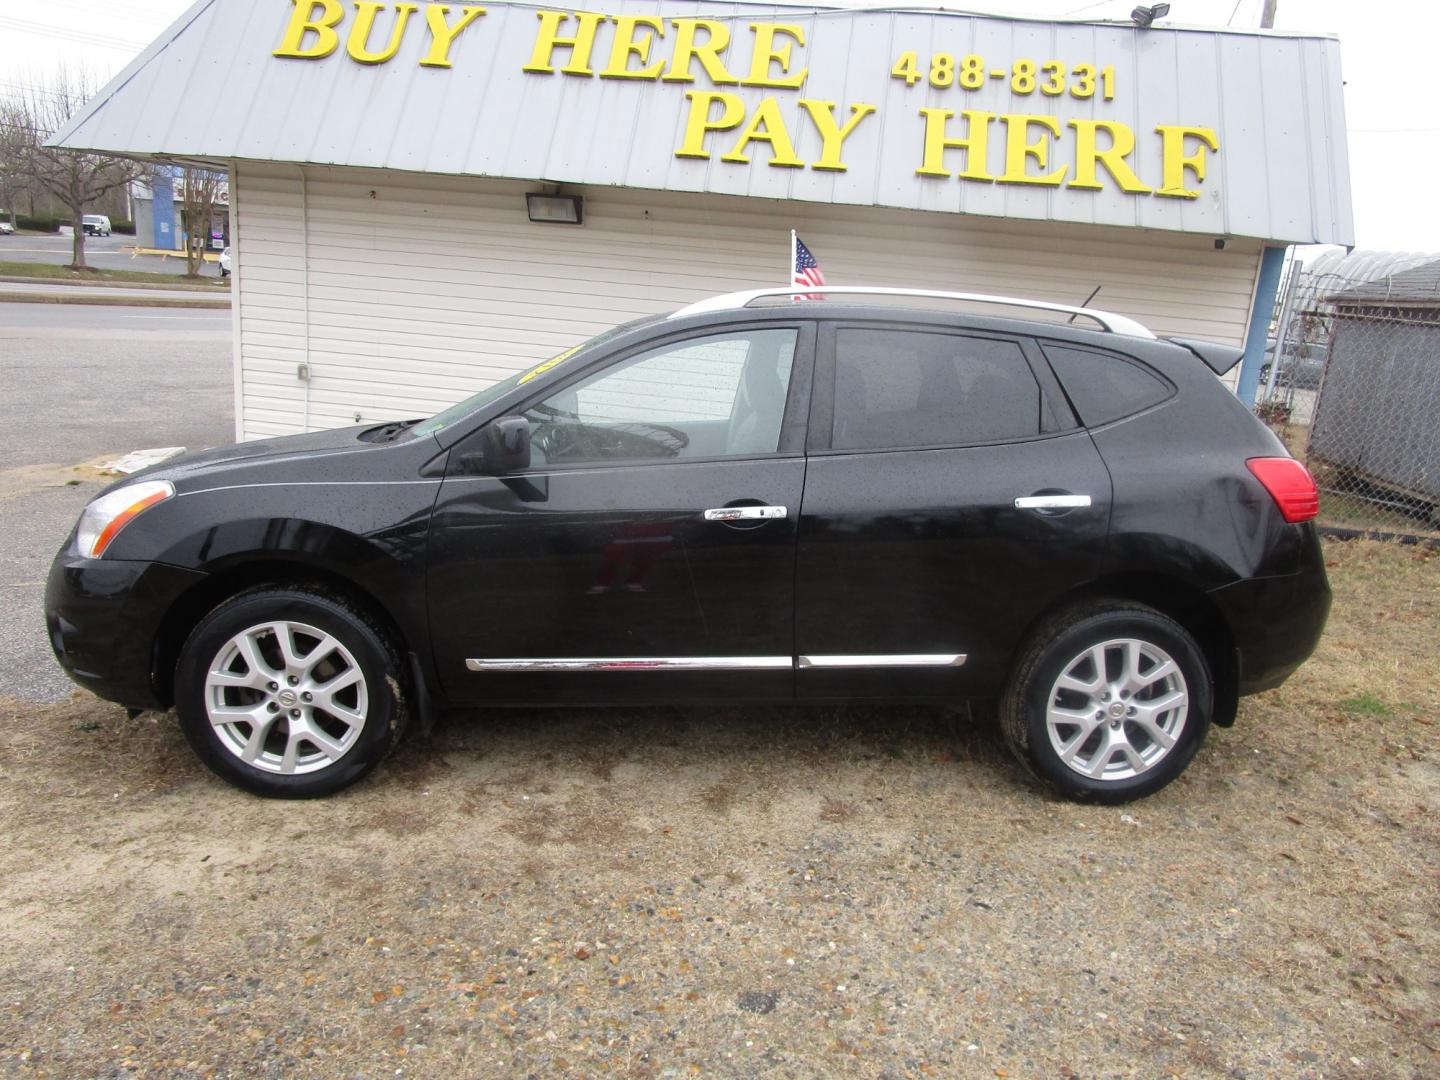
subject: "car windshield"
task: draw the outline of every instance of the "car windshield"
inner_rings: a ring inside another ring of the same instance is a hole
[[[101,219],[97,216],[93,215],[87,215],[82,219],[88,223],[99,223]]]
[[[421,422],[409,430],[412,437],[421,437],[434,434],[504,396],[513,389],[530,381],[557,367],[577,354],[599,345],[632,328],[655,321],[653,317],[646,317],[617,326],[530,368],[513,374]]]

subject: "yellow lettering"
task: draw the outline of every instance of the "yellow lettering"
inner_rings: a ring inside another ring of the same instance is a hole
[[[991,181],[995,178],[986,171],[989,126],[996,117],[993,113],[965,109],[960,115],[967,126],[968,135],[952,138],[947,136],[947,121],[955,115],[951,110],[925,107],[919,110],[925,121],[923,165],[915,171],[920,175],[946,177],[957,175],[962,179]],[[959,149],[965,151],[965,168],[956,175],[945,168],[944,156],[947,149]]]
[[[1140,181],[1126,160],[1135,148],[1135,135],[1126,124],[1094,120],[1071,120],[1068,125],[1076,131],[1076,164],[1074,176],[1068,187],[1099,191],[1103,187],[1097,176],[1097,164],[1103,165],[1124,192],[1136,194],[1148,194],[1153,190]],[[1098,149],[1098,134],[1102,130],[1109,136],[1110,146],[1103,150]]]
[[[462,7],[460,19],[452,26],[446,21],[452,6],[445,4],[429,4],[426,9],[426,18],[431,37],[430,51],[419,62],[420,66],[447,68],[453,67],[448,55],[452,45],[461,32],[486,13],[485,7],[466,5]]]
[[[1200,191],[1185,189],[1185,173],[1187,169],[1193,173],[1197,184],[1203,183],[1206,175],[1207,151],[1218,153],[1219,147],[1217,136],[1214,129],[1163,125],[1155,129],[1162,136],[1163,158],[1163,184],[1155,193],[1161,196],[1194,199],[1199,197]],[[1202,144],[1193,154],[1185,155],[1185,139],[1192,136]]]
[[[294,10],[279,47],[273,53],[275,57],[318,59],[331,55],[339,46],[339,34],[335,29],[344,18],[346,12],[339,0],[293,0]],[[316,36],[309,48],[303,45],[306,33],[312,33]]]
[[[603,78],[639,79],[657,79],[665,66],[663,59],[647,67],[632,70],[628,65],[631,54],[638,57],[642,65],[647,62],[656,37],[664,37],[664,24],[661,18],[641,15],[615,17],[616,29],[608,66],[599,75]],[[649,28],[654,31],[637,40],[634,33],[639,25]]]
[[[692,82],[696,80],[690,69],[692,60],[698,59],[711,82],[717,85],[738,84],[739,80],[726,70],[720,55],[730,42],[730,31],[722,22],[703,19],[676,19],[672,21],[677,31],[675,49],[663,81]],[[707,36],[704,42],[696,43],[696,32],[702,29],[706,31]]]
[[[740,138],[730,152],[722,156],[722,161],[746,164],[751,160],[744,151],[751,141],[762,141],[770,143],[771,155],[769,166],[804,168],[804,162],[797,157],[782,115],[778,101],[774,98],[766,98],[760,103],[749,122],[742,131]]]
[[[419,8],[417,3],[397,3],[394,26],[388,44],[381,52],[370,51],[368,47],[377,13],[389,5],[375,0],[356,0],[356,16],[347,44],[347,52],[354,61],[366,64],[380,64],[392,59],[399,50],[410,16]]]
[[[802,86],[808,74],[808,68],[803,68],[793,76],[771,78],[771,65],[778,62],[782,74],[789,74],[793,46],[791,41],[785,41],[777,47],[775,41],[776,34],[783,34],[794,39],[793,44],[805,45],[803,28],[799,26],[764,23],[751,23],[751,28],[755,35],[755,43],[750,72],[742,85],[796,89]]]
[[[998,182],[1007,183],[1060,186],[1068,170],[1067,164],[1052,172],[1036,176],[1027,172],[1028,159],[1033,158],[1041,170],[1047,168],[1051,136],[1060,136],[1060,122],[1049,115],[1003,115],[1007,129],[1006,152],[1006,172],[998,178]],[[1051,135],[1040,133],[1035,141],[1028,141],[1031,125],[1037,125],[1047,130]]]
[[[709,92],[689,91],[685,94],[691,104],[681,148],[676,151],[676,156],[708,159],[710,155],[704,146],[705,135],[710,131],[728,130],[738,126],[744,118],[745,111],[743,103],[737,95],[721,92]],[[721,116],[712,120],[710,116],[712,104],[717,102],[722,105]]]
[[[572,16],[568,12],[543,10],[536,13],[541,23],[532,57],[522,70],[528,72],[553,74],[555,70],[552,64],[553,52],[557,47],[570,49],[570,60],[561,70],[564,74],[593,76],[589,63],[597,28],[608,17],[602,13],[583,11],[573,13],[578,23],[575,37],[564,38],[557,35],[561,25]]]
[[[842,128],[836,123],[835,112],[837,106],[836,102],[802,99],[798,103],[807,110],[822,140],[822,151],[820,160],[812,163],[812,168],[819,170],[846,171],[846,167],[841,160],[843,144],[864,117],[876,112],[876,106],[868,104],[851,105],[851,117]]]

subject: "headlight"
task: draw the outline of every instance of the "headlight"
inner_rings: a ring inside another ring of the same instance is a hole
[[[126,525],[148,509],[174,496],[175,488],[169,481],[158,480],[140,482],[122,487],[106,494],[91,502],[82,513],[77,530],[77,545],[81,556],[89,558],[100,558],[111,543]]]

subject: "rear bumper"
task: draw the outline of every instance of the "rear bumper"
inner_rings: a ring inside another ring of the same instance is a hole
[[[161,623],[177,598],[206,575],[162,563],[83,559],[66,550],[53,562],[46,587],[45,610],[50,643],[58,661],[70,679],[100,697],[133,708],[166,707],[155,689],[153,674],[154,643]]]
[[[1311,534],[1305,547],[1300,573],[1248,579],[1214,590],[1210,595],[1220,609],[1231,630],[1238,659],[1238,693],[1253,694],[1278,687],[1313,654],[1323,632],[1333,600],[1314,528],[1306,526]]]

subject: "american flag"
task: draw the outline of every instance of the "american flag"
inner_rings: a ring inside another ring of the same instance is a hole
[[[797,286],[822,286],[827,283],[814,255],[798,237],[794,235],[794,254],[793,284]],[[803,298],[811,300],[823,300],[823,294],[808,294]]]

